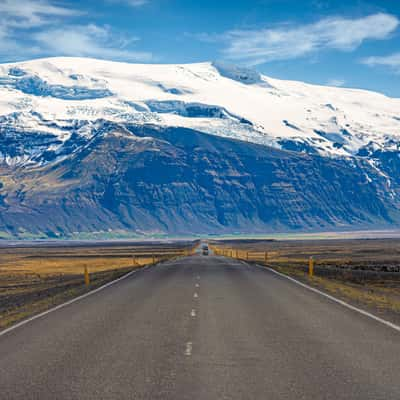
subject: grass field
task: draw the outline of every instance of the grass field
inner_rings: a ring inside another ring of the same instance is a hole
[[[296,278],[359,306],[364,306],[379,314],[384,314],[395,321],[400,321],[400,239],[360,239],[308,240],[295,241],[291,240],[226,240],[213,242],[218,248],[238,250],[241,258],[247,258],[251,261],[265,263],[263,252],[267,252],[267,264],[276,270]],[[315,275],[311,279],[308,275],[308,260],[311,255],[315,261]]]
[[[0,329],[36,313],[40,312],[80,294],[97,287],[126,273],[133,269],[152,263],[182,255],[191,250],[193,242],[177,242],[175,243],[144,243],[108,245],[62,246],[53,245],[49,246],[33,245],[35,246],[6,247],[0,248]],[[84,270],[86,266],[90,275],[90,287],[85,287],[84,282]]]

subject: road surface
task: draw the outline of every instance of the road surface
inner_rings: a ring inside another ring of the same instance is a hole
[[[40,400],[79,399],[144,399],[155,400],[288,399],[307,399],[400,400],[400,333],[388,327],[295,284],[264,269],[226,258],[194,256],[167,263],[140,271],[114,285],[0,336],[0,399],[36,399]]]

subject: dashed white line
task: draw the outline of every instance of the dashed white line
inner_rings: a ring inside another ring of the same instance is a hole
[[[191,311],[191,315],[190,313],[191,317],[196,317],[196,311],[197,310],[193,309]]]
[[[192,342],[187,342],[186,344],[185,353],[184,351],[185,356],[191,356],[192,354]]]
[[[198,294],[196,291],[193,296],[194,298],[198,298]]]
[[[197,282],[195,285],[196,288],[200,287],[200,286]]]

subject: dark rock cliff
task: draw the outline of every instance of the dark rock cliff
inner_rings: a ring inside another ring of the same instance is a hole
[[[335,159],[280,150],[248,143],[220,138],[183,128],[164,128],[149,126],[121,126],[104,122],[94,137],[61,161],[41,167],[24,168],[4,171],[1,178],[3,186],[0,190],[0,231],[17,236],[27,232],[42,236],[72,236],[79,232],[106,232],[110,230],[121,232],[182,234],[195,233],[247,233],[298,230],[320,230],[392,225],[399,220],[399,211],[386,182],[370,164],[361,160]]]

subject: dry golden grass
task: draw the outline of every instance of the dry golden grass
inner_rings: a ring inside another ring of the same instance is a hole
[[[52,257],[50,258],[30,258],[12,259],[6,260],[0,259],[0,281],[2,274],[24,275],[29,274],[36,275],[40,277],[55,275],[73,275],[82,274],[86,266],[90,273],[130,267],[142,266],[152,262],[152,257],[135,257],[134,262],[132,257],[114,257],[110,258],[102,257],[89,257],[82,258],[76,257],[72,258]]]
[[[80,247],[66,248],[31,248],[3,249],[0,254],[0,284],[1,282],[1,275],[27,275],[31,274],[40,277],[55,275],[71,275],[82,274],[85,267],[89,268],[89,272],[98,272],[116,269],[141,266],[167,258],[183,254],[184,248],[171,246],[164,248],[160,246],[152,248],[151,246],[130,247],[113,247],[93,247],[84,248]]]
[[[155,245],[148,244],[139,246],[125,245],[116,246],[72,247],[34,247],[4,248],[0,250],[0,329],[31,315],[37,313],[117,278],[133,269],[155,262],[183,255],[190,249],[190,244],[163,244]],[[84,285],[84,271],[85,267],[89,270],[91,284],[89,288]]]
[[[400,318],[400,272],[387,274],[379,271],[396,270],[400,265],[400,239],[358,240],[279,241],[251,241],[237,240],[214,242],[214,246],[222,250],[232,249],[239,250],[240,257],[245,259],[246,252],[249,252],[249,261],[263,262],[262,256],[257,252],[264,251],[268,252],[268,265],[281,272],[325,291],[352,303],[372,309],[378,312],[390,313],[396,320]],[[314,256],[317,267],[315,276],[310,278],[307,272],[308,258]],[[377,271],[376,275],[369,274],[368,270]]]
[[[390,282],[373,282],[369,281],[364,283],[359,283],[347,282],[342,280],[316,276],[310,278],[307,273],[303,270],[295,267],[274,265],[274,268],[280,272],[298,279],[309,284],[345,300],[362,305],[377,309],[379,311],[390,311],[396,313],[400,313],[400,286],[398,282],[388,281]]]

